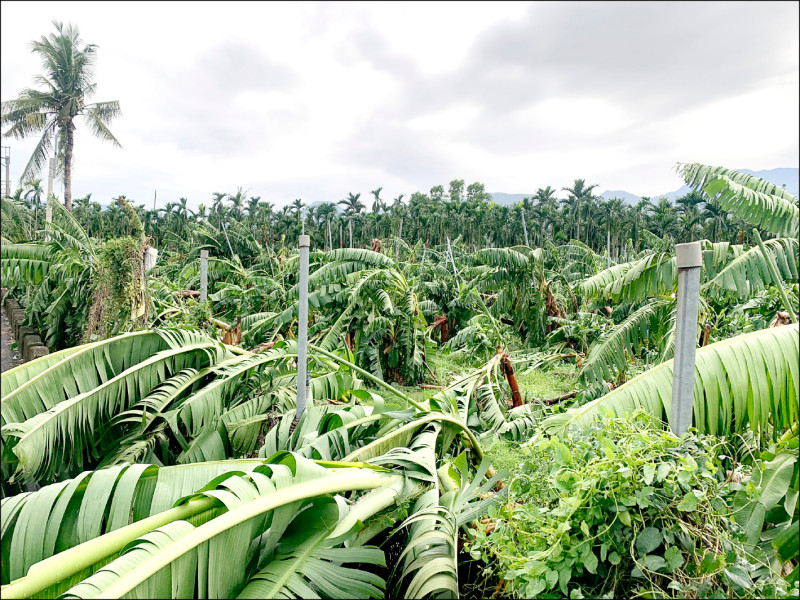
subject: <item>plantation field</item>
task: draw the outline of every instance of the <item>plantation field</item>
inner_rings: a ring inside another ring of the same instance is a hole
[[[438,200],[421,193],[394,209],[383,207],[376,189],[374,213],[364,219],[354,194],[342,206],[272,218],[259,198],[218,194],[211,214],[192,215],[184,203],[155,213],[120,198],[112,210],[77,201],[72,211],[51,200],[52,222],[44,220],[35,194],[4,197],[0,273],[14,314],[46,342],[51,354],[2,371],[2,424],[2,598],[59,597],[337,598],[428,597],[503,598],[790,598],[798,595],[798,426],[800,378],[797,199],[776,186],[731,170],[697,164],[679,166],[692,191],[682,206],[716,213],[699,227],[663,229],[666,204],[628,210],[620,228],[569,207],[599,205],[580,179],[550,221],[516,225],[507,211],[504,225],[482,220],[502,246],[464,233],[479,226],[446,217],[455,204],[466,214],[488,202],[481,198]],[[701,236],[697,328],[688,323],[689,347],[695,347],[692,396],[681,399],[691,411],[691,428],[680,432],[672,405],[680,286],[675,245]],[[528,205],[547,214],[547,192]],[[307,368],[307,403],[297,388]]]

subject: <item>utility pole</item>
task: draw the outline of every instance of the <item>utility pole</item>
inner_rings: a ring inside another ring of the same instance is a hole
[[[234,253],[231,246],[228,236],[227,231],[228,226],[228,222],[224,222],[223,224],[222,222],[223,230],[224,234],[231,253],[231,259],[235,258],[234,257]]]
[[[677,309],[673,369],[672,403],[670,413],[670,423],[673,433],[678,436],[686,432],[692,423],[694,396],[695,362],[699,305],[700,279],[700,270],[702,263],[701,247],[699,241],[676,245],[676,263],[678,270]]]
[[[607,229],[607,267],[610,268],[611,264],[610,243],[610,229]]]
[[[352,220],[351,218],[348,222],[349,228],[349,247],[353,249],[353,239],[352,224]]]
[[[154,190],[154,195],[153,210],[154,214],[156,211],[156,206],[157,190]]]
[[[2,146],[2,158],[5,168],[5,196],[7,197],[11,196],[10,191],[10,146]]]
[[[308,305],[309,254],[310,237],[306,235],[299,235],[299,244],[300,263],[299,268],[299,296],[298,319],[298,342],[297,397],[295,417],[296,423],[301,418],[306,408],[307,400],[310,396],[310,375],[307,368]]]

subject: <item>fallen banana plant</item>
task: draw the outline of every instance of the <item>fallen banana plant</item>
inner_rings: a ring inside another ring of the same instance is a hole
[[[721,435],[743,433],[747,424],[754,433],[770,430],[775,438],[798,421],[798,394],[800,390],[799,341],[798,324],[760,330],[697,349],[694,388],[694,413],[693,424],[700,432]],[[571,425],[586,424],[606,413],[622,417],[640,408],[665,422],[669,421],[672,398],[673,364],[671,359],[645,372],[600,398],[586,404],[546,418],[542,423],[542,430],[549,435],[563,435]]]
[[[382,549],[364,545],[396,522],[382,517],[417,496],[426,508],[438,495],[435,448],[441,427],[432,423],[414,437],[406,456],[396,456],[390,452],[376,458],[383,466],[354,462],[315,462],[292,453],[280,452],[265,460],[225,461],[159,468],[147,465],[124,465],[94,472],[26,494],[3,499],[2,546],[13,551],[3,555],[3,598],[42,596],[118,598],[128,594],[145,597],[384,597],[386,562]],[[471,482],[466,477],[469,465],[463,453],[454,461],[448,493],[441,499],[453,518],[449,527],[464,526],[500,497],[484,497],[500,477],[483,479],[490,465],[482,463]],[[453,591],[454,568],[457,551],[454,542],[439,560],[416,574],[406,586],[407,597],[425,597],[432,591]],[[418,532],[414,533],[404,554],[425,552]],[[419,568],[406,562],[402,573],[394,576],[400,582]],[[426,515],[420,511],[414,518],[420,522]],[[66,513],[77,517],[63,520]]]

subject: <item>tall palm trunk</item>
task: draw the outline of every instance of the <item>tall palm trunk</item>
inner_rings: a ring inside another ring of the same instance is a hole
[[[75,126],[71,118],[66,125],[66,139],[67,137],[65,152],[64,190],[65,206],[68,212],[72,212],[71,181],[71,173],[72,159],[74,140],[74,134]]]

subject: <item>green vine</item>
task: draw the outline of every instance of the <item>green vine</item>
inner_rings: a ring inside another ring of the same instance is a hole
[[[142,259],[143,249],[138,241],[130,237],[123,237],[105,242],[100,248],[97,254],[96,275],[93,284],[93,300],[88,322],[86,336],[88,341],[107,338],[120,332],[144,326],[146,322],[146,306]]]

